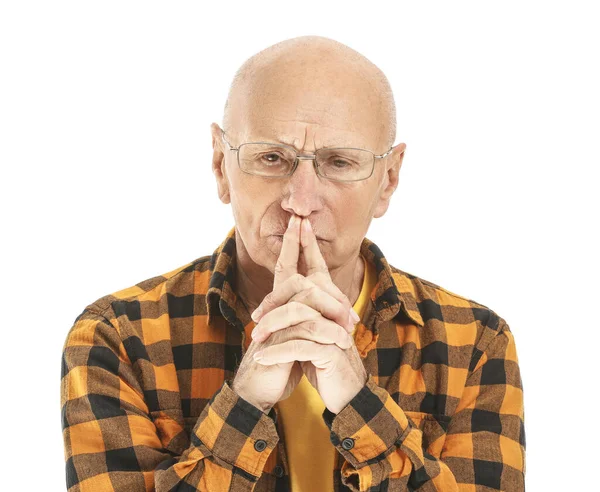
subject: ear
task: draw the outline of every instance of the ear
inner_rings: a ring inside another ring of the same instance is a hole
[[[225,144],[222,139],[222,131],[218,124],[212,122],[211,126],[212,144],[213,148],[212,169],[216,179],[219,199],[225,204],[229,204],[230,202],[229,183],[226,172],[225,157],[225,152],[228,151]]]
[[[399,174],[406,148],[406,143],[401,143],[393,148],[393,152],[384,159],[388,161],[382,186],[374,212],[373,217],[376,218],[383,216],[388,209],[391,197],[398,185],[399,181]]]

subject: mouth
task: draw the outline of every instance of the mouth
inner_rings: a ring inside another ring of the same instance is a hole
[[[276,241],[282,241],[283,237],[283,234],[274,234],[270,237],[274,237]],[[327,242],[329,241],[318,236],[315,238],[320,242]]]

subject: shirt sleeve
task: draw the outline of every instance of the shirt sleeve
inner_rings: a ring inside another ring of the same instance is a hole
[[[388,490],[393,491],[416,490],[439,491],[482,491],[497,490],[524,491],[525,459],[525,442],[523,392],[514,338],[508,326],[502,319],[501,326],[485,351],[479,352],[480,359],[472,362],[461,399],[448,425],[446,437],[439,456],[434,456],[423,449],[423,433],[408,417],[386,390],[378,386],[370,374],[365,385],[349,404],[336,415],[325,408],[323,418],[331,433],[331,441],[345,459],[341,469],[341,482],[354,491]]]
[[[162,424],[154,420],[143,396],[153,394],[138,381],[139,365],[133,366],[117,329],[105,318],[98,314],[84,311],[76,320],[68,334],[63,348],[61,378],[61,415],[66,467],[66,485],[70,492],[89,490],[138,492],[143,491],[167,492],[171,490],[232,491],[252,491],[263,470],[266,461],[278,442],[274,410],[266,414],[237,395],[226,381],[206,405],[194,426],[189,438],[180,424],[171,419]],[[172,425],[168,433],[172,438],[167,442],[157,431],[157,425]],[[138,362],[151,364],[146,359]]]

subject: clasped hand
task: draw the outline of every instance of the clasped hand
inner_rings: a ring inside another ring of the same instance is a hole
[[[275,269],[273,291],[267,295],[252,314],[254,321],[258,323],[251,334],[255,342],[265,341],[275,333],[283,330],[287,331],[284,341],[267,346],[254,354],[254,360],[261,365],[268,366],[290,363],[299,364],[307,379],[319,393],[326,407],[335,414],[339,413],[360,390],[367,381],[367,374],[351,334],[358,319],[348,299],[333,282],[309,221],[293,215],[283,238],[281,251]],[[297,273],[300,248],[302,246],[307,276]],[[296,373],[294,387],[300,379]]]

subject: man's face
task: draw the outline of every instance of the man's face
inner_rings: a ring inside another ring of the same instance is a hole
[[[273,272],[281,247],[281,239],[291,214],[308,217],[319,241],[320,248],[330,270],[335,269],[355,258],[373,217],[381,217],[387,209],[390,197],[397,185],[397,178],[405,145],[399,145],[385,159],[376,159],[373,174],[366,180],[345,183],[328,180],[317,175],[312,160],[300,159],[296,170],[291,177],[273,178],[250,175],[239,170],[236,152],[229,151],[221,139],[221,128],[213,123],[212,130],[214,150],[213,169],[217,178],[221,200],[225,203],[231,203],[237,231],[251,259]],[[306,76],[296,71],[294,66],[264,69],[254,91],[247,91],[232,100],[232,124],[225,137],[234,148],[245,142],[277,142],[293,146],[301,153],[312,153],[322,147],[359,147],[381,154],[387,151],[380,103],[369,80],[345,73],[344,68],[328,67],[316,77]],[[301,273],[303,261],[299,263]]]

